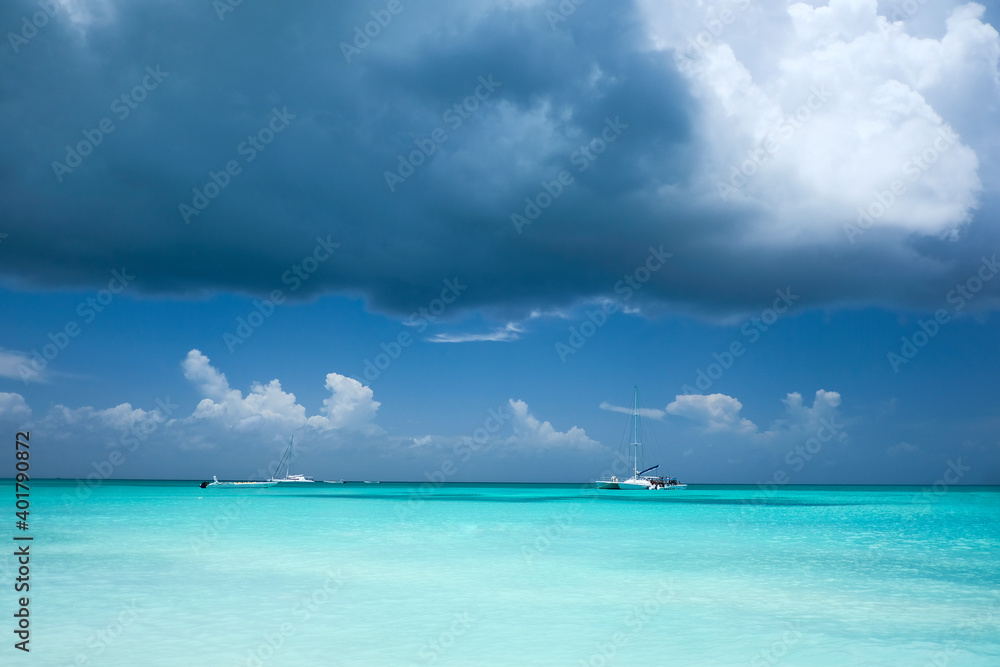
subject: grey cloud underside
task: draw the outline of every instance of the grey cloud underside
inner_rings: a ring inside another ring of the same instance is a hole
[[[890,236],[892,231],[873,229],[858,244],[808,242],[766,247],[740,240],[744,230],[769,212],[686,195],[701,148],[693,127],[700,108],[669,52],[651,50],[638,14],[619,4],[586,3],[554,32],[541,6],[499,9],[480,3],[411,3],[348,65],[339,48],[378,6],[301,3],[279,7],[245,2],[221,22],[208,2],[112,3],[114,19],[79,30],[61,13],[15,55],[8,49],[0,62],[0,137],[7,148],[0,159],[0,199],[4,212],[1,276],[9,284],[32,287],[101,286],[114,266],[135,272],[138,291],[187,297],[221,290],[258,295],[289,286],[280,276],[312,252],[319,235],[342,245],[292,297],[338,292],[365,296],[376,309],[404,315],[440,294],[443,279],[459,276],[469,286],[458,305],[509,316],[613,294],[615,282],[645,262],[650,244],[675,254],[634,299],[653,311],[661,307],[724,314],[756,309],[769,302],[775,289],[792,286],[806,304],[868,303],[936,308],[952,284],[971,275],[982,253],[1000,248],[990,195],[958,241]],[[510,218],[563,168],[577,179],[540,218],[517,235]],[[392,193],[382,175],[439,126],[450,135],[430,159]],[[105,116],[117,127],[61,184],[50,165]],[[187,225],[177,208],[230,160],[238,160],[243,172]],[[146,67],[158,65],[170,75],[124,121],[109,112],[110,102],[141,81]],[[629,128],[583,173],[570,164],[570,154],[618,116]],[[237,145],[267,123],[275,106],[297,116],[251,164],[237,153]],[[478,76],[491,76],[503,85],[457,129],[448,128],[441,114],[476,90]],[[0,8],[0,26],[15,26],[38,7],[21,1]]]

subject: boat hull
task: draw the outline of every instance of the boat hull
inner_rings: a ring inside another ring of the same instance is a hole
[[[649,480],[645,479],[631,479],[622,481],[610,480],[599,480],[595,483],[598,489],[611,490],[679,490],[687,488],[687,484],[656,484]]]
[[[214,482],[206,485],[206,488],[229,489],[238,489],[265,488],[275,486],[277,482]]]

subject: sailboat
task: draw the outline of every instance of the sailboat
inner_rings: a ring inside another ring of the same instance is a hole
[[[632,476],[627,479],[621,480],[615,475],[595,481],[597,489],[640,490],[678,490],[686,488],[686,484],[681,483],[675,478],[649,476],[645,474],[660,467],[658,464],[641,470],[642,460],[642,444],[639,439],[639,405],[638,390],[637,385],[634,389],[633,403],[630,417],[632,425],[632,440],[629,444],[632,450],[633,468]]]
[[[277,466],[274,474],[269,481],[276,483],[314,483],[313,479],[300,474],[289,474],[294,435],[290,438],[290,442]],[[284,463],[286,469],[284,477],[276,477]]]

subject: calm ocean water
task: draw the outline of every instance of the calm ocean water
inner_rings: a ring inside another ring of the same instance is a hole
[[[955,487],[939,493],[916,487],[785,487],[768,494],[755,487],[697,487],[671,492],[599,492],[568,485],[313,485],[241,491],[200,489],[194,482],[107,482],[84,495],[75,483],[35,482],[31,491],[31,654],[13,650],[16,562],[9,547],[0,561],[5,645],[0,651],[3,665],[595,665],[1000,665],[1000,489]],[[13,484],[0,484],[11,508],[5,540],[14,545]]]

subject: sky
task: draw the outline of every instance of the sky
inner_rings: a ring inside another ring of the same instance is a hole
[[[226,0],[13,0],[0,6],[0,143],[0,433],[31,432],[33,475],[82,479],[251,479],[269,475],[291,436],[297,443],[292,471],[330,480],[586,482],[615,467],[636,385],[646,428],[645,461],[660,472],[692,483],[1000,484],[1000,348],[1000,188],[1000,11],[995,4],[876,0],[665,2],[482,0],[263,3]]]

